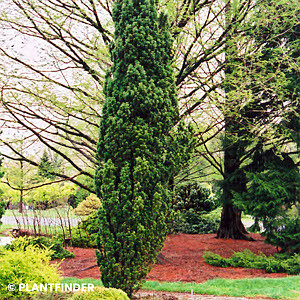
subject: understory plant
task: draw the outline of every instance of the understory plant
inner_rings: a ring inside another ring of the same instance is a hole
[[[75,294],[74,295],[71,299],[72,300],[129,300],[129,299],[125,292],[119,289],[112,288],[96,287],[95,287],[93,291],[85,292],[79,292]]]
[[[43,249],[37,246],[26,244],[24,239],[19,239],[15,242],[14,249],[7,249],[4,247],[0,247],[0,299],[19,299],[23,297],[29,296],[35,293],[30,291],[34,284],[59,283],[61,279],[60,276],[57,263],[49,263],[51,258],[52,250],[45,248]],[[18,285],[21,284],[28,284],[28,291],[24,290],[19,291]],[[8,290],[8,288],[8,284],[15,284],[15,289]]]
[[[197,183],[189,183],[191,184],[180,185],[175,188],[175,203],[173,207],[175,214],[174,221],[172,225],[174,231],[184,233],[194,234],[215,233],[219,227],[220,221],[220,208],[217,208],[219,204],[217,198],[211,193],[210,189],[203,187]]]
[[[76,227],[72,228],[72,234],[70,237],[72,241],[72,246],[74,247],[89,248],[96,248],[96,241],[99,230],[99,224],[98,215],[97,213],[93,213],[84,220],[81,221]]]
[[[285,217],[276,219],[269,225],[268,229],[264,234],[266,237],[266,242],[273,245],[277,246],[280,251],[292,254],[295,253],[300,254],[300,220],[298,216],[293,217]]]
[[[22,244],[23,249],[25,249],[30,246],[33,246],[37,248],[44,249],[49,249],[49,253],[51,260],[57,259],[70,258],[74,257],[74,254],[66,249],[64,249],[61,241],[59,240],[54,239],[41,236],[39,237],[21,237],[14,240],[12,242],[10,245],[6,245],[5,248],[13,251],[17,251],[20,247],[19,245]]]
[[[205,262],[211,265],[221,267],[239,267],[246,268],[263,269],[270,273],[277,273],[300,274],[300,255],[296,254],[290,256],[283,254],[279,254],[272,256],[267,256],[263,254],[257,255],[253,253],[249,250],[245,250],[244,252],[235,252],[230,258],[226,258],[212,252],[207,252],[203,255]]]

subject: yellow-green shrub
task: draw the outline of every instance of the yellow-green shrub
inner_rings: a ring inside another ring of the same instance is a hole
[[[4,247],[0,247],[0,299],[15,299],[33,294],[35,292],[25,291],[26,290],[19,291],[19,284],[28,284],[28,290],[32,289],[33,284],[60,283],[60,278],[58,268],[58,264],[49,264],[51,254],[51,250],[47,249],[42,249],[32,245],[26,246],[23,241],[19,238],[19,244],[15,245],[14,250],[5,249]],[[8,291],[8,284],[15,284],[16,288],[14,291]]]
[[[86,292],[82,291],[78,292],[70,299],[75,300],[124,300],[129,300],[129,298],[124,291],[120,290],[121,289],[109,288],[99,287],[95,287],[93,291]]]
[[[97,212],[102,205],[101,201],[96,195],[92,194],[90,194],[86,199],[79,203],[77,207],[74,209],[74,213],[77,215],[82,216],[89,216],[92,214]]]

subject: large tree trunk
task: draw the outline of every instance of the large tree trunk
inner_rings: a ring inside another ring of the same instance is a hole
[[[225,204],[223,207],[220,226],[217,232],[217,238],[227,239],[232,238],[230,239],[235,239],[254,240],[249,236],[247,236],[247,231],[241,221],[241,212],[234,208],[235,207],[231,204]]]
[[[238,99],[228,98],[228,95],[231,90],[236,90],[237,87],[230,80],[224,81],[225,100],[227,103],[226,107],[231,107],[231,109],[224,111],[225,134],[223,142],[224,152],[224,160],[223,203],[223,207],[220,226],[217,232],[217,238],[232,239],[240,239],[251,240],[252,238],[248,236],[245,228],[241,221],[241,211],[234,207],[233,198],[233,192],[240,194],[246,191],[246,177],[244,173],[241,169],[241,158],[245,152],[246,145],[243,137],[243,133],[241,129],[241,124],[243,124],[243,119],[240,115],[240,111],[235,111]],[[225,43],[225,78],[230,75],[236,67],[235,64],[235,60],[238,56],[237,49],[230,44],[231,34],[229,31],[226,38],[229,41]],[[225,8],[225,25],[230,24],[230,15],[231,1],[228,2]]]
[[[231,116],[225,118],[225,127],[224,150],[224,170],[223,193],[223,207],[220,226],[217,233],[217,238],[232,239],[238,239],[253,240],[251,237],[247,236],[247,232],[241,220],[241,211],[234,207],[233,198],[233,192],[240,194],[246,191],[246,178],[245,174],[241,169],[241,158],[245,150],[243,142],[239,140],[239,123]]]

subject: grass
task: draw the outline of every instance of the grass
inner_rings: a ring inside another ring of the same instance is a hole
[[[58,234],[62,233],[62,229],[61,226],[47,226],[41,225],[40,227],[41,233],[46,234]],[[18,226],[16,225],[7,224],[4,224],[0,225],[0,235],[3,235],[3,232],[14,228],[18,228]],[[34,226],[32,225],[27,225],[20,228],[24,229],[28,229],[33,231],[34,230]],[[66,233],[68,233],[68,228],[64,227]],[[36,229],[38,232],[38,229],[36,225]]]
[[[4,232],[5,231],[13,228],[16,227],[16,226],[8,224],[1,224],[0,227],[0,233]]]
[[[72,207],[70,210],[68,207],[60,207],[58,208],[54,208],[43,210],[36,210],[36,214],[38,217],[49,218],[59,218],[59,214],[62,218],[68,218],[68,215],[70,219],[78,219],[78,216],[74,215]],[[9,209],[5,211],[5,216],[9,216],[24,217],[22,216],[34,217],[34,215],[33,210],[24,210],[24,212],[22,213],[18,213],[20,212],[16,209],[13,210]]]
[[[193,290],[194,294],[224,295],[238,297],[270,297],[276,299],[300,299],[300,276],[289,276],[282,278],[265,278],[243,279],[236,280],[228,279],[217,279],[209,280],[201,284],[195,283],[169,282],[146,281],[143,285],[142,289],[144,290],[174,292],[185,292],[189,293]],[[91,283],[95,286],[102,286],[102,281],[90,278],[81,279],[73,278],[64,278],[62,282],[65,283]]]

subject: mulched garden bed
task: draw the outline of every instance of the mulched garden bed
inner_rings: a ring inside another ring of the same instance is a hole
[[[269,255],[276,253],[276,247],[264,243],[262,237],[258,234],[250,234],[256,241],[230,240],[215,239],[215,234],[189,235],[191,234],[175,234],[167,237],[162,253],[166,257],[168,261],[162,265],[158,264],[153,267],[147,278],[148,280],[165,281],[172,281],[195,282],[200,283],[210,279],[219,278],[228,278],[233,279],[263,277],[284,277],[288,274],[267,273],[263,270],[238,268],[226,268],[216,267],[209,265],[204,262],[203,255],[205,251],[212,251],[226,257],[230,257],[235,252],[247,249],[257,254],[262,253]],[[87,278],[91,278],[100,279],[99,267],[88,268],[96,264],[95,249],[69,248],[75,255],[75,258],[69,258],[62,261],[61,266],[61,270],[64,276],[68,277]]]

